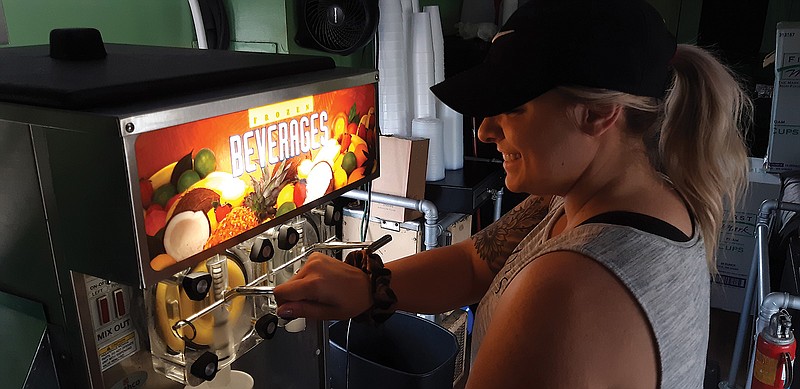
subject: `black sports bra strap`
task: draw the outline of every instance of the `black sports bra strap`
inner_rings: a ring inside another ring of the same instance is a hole
[[[660,219],[647,215],[639,213],[626,211],[612,211],[593,216],[580,224],[583,225],[594,223],[600,223],[627,226],[649,233],[657,235],[674,241],[683,242],[689,241],[691,238],[676,227]]]

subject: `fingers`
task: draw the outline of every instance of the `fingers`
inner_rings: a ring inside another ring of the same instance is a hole
[[[371,306],[370,280],[368,275],[359,269],[322,254],[310,256],[308,260],[296,275],[288,281],[277,286],[274,290],[275,299],[279,306],[277,314],[282,317],[304,317],[318,319],[341,319],[356,316]]]
[[[308,257],[305,263],[296,274],[295,277],[303,278],[307,274],[318,268],[317,266],[322,266],[327,263],[334,262],[340,263],[340,261],[336,259],[321,253],[317,252],[312,252]]]
[[[299,301],[303,300],[314,301],[320,301],[318,288],[317,277],[297,277],[301,274],[297,274],[294,278],[275,287],[274,294],[277,303],[281,304],[288,301]]]

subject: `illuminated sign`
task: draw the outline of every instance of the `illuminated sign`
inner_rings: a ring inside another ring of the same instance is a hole
[[[142,134],[136,140],[135,151],[151,268],[160,270],[224,242],[273,219],[315,201],[334,191],[359,182],[376,171],[375,87],[371,84],[262,106]]]

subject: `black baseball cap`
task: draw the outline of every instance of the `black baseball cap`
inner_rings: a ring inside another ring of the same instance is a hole
[[[493,39],[486,60],[479,65],[449,78],[430,89],[444,103],[462,114],[480,117],[493,116],[513,109],[558,86],[580,86],[613,90],[640,96],[663,97],[671,79],[669,63],[676,50],[676,41],[657,11],[644,0],[530,0],[515,11]]]

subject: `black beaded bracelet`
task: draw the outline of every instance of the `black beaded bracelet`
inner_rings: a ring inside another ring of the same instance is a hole
[[[367,250],[360,250],[349,253],[345,258],[345,262],[360,269],[370,276],[370,289],[373,299],[373,305],[368,309],[353,319],[359,321],[365,321],[377,324],[383,323],[394,313],[397,300],[395,293],[390,287],[391,275],[391,271],[384,266],[380,256]]]

